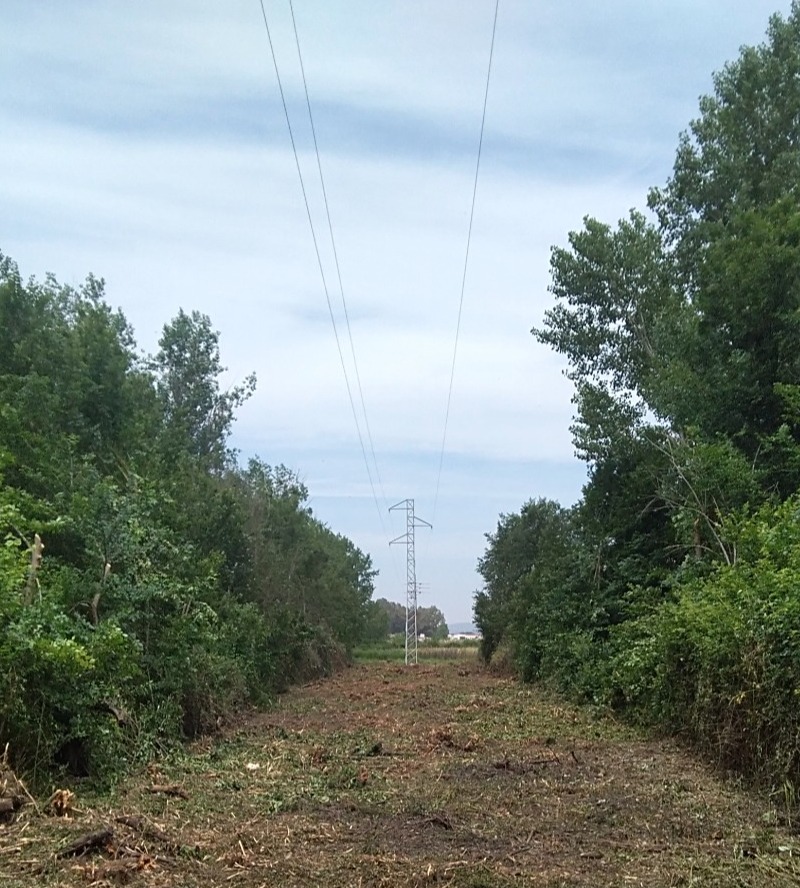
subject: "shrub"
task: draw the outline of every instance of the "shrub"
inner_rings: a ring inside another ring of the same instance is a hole
[[[800,781],[800,523],[797,498],[778,506],[766,506],[753,516],[739,515],[726,522],[739,552],[735,564],[718,566],[709,577],[689,582],[679,590],[676,601],[662,605],[653,614],[619,628],[615,635],[612,684],[640,718],[683,735],[722,765],[740,770],[768,782]]]
[[[125,711],[134,685],[140,676],[137,645],[114,624],[106,624],[94,630],[82,621],[71,619],[46,599],[22,608],[12,617],[5,620],[0,645],[0,735],[10,746],[15,765],[37,779],[58,763],[80,777],[90,774],[101,777],[116,771],[127,758],[127,746],[117,712]]]

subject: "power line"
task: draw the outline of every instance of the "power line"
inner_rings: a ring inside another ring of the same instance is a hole
[[[387,503],[380,474],[364,396],[350,321],[343,285],[340,266],[321,161],[303,60],[294,10],[292,0],[289,0],[289,5],[306,102],[322,192],[341,300],[344,315],[363,416],[377,481],[383,500]]]
[[[481,158],[491,73],[500,0],[496,0],[488,65],[478,148],[472,194],[471,206],[464,263],[460,293],[455,339],[453,351],[442,442],[441,447],[435,492],[433,511],[433,521],[435,522],[449,420],[462,315],[469,258]]]
[[[383,486],[367,411],[345,295],[341,271],[331,217],[329,204],[314,121],[309,92],[293,4],[293,0],[289,0],[289,5],[296,46],[316,158],[330,239],[350,347],[367,437],[379,490],[385,506],[388,508],[388,502]],[[395,575],[399,578],[397,565],[393,557],[392,565]],[[381,519],[381,525],[385,536],[386,530]]]
[[[356,426],[359,442],[376,508],[384,535],[386,534],[382,511],[378,500],[354,401],[339,336],[321,256],[297,149],[271,33],[263,0],[259,0],[268,41],[292,148],[315,252],[334,334],[338,353],[353,417]]]

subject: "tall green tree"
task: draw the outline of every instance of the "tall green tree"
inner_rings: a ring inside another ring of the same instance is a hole
[[[532,614],[534,622],[552,608],[553,596],[561,601],[556,607],[564,606],[567,593],[561,577],[548,588],[552,572],[557,573],[563,555],[562,546],[569,547],[572,535],[570,513],[551,500],[539,499],[525,504],[519,512],[500,516],[496,531],[486,535],[488,544],[485,554],[478,560],[478,571],[484,580],[484,589],[476,594],[474,607],[475,619],[482,635],[482,654],[488,660],[503,641],[508,641],[521,657],[520,640],[529,625],[528,618]],[[528,582],[534,575],[538,582]]]
[[[123,315],[106,304],[103,281],[90,276],[80,288],[62,287],[54,277],[24,282],[13,262],[0,254],[0,749],[8,743],[17,766],[45,784],[59,764],[78,774],[107,775],[169,741],[207,729],[229,708],[264,700],[297,676],[312,676],[331,666],[364,630],[375,574],[368,556],[310,514],[307,491],[287,469],[273,469],[258,460],[242,471],[228,443],[236,409],[253,390],[254,379],[224,391],[218,335],[205,315],[181,312],[164,330],[158,355],[151,362],[138,359],[132,331]]]
[[[606,701],[635,700],[654,692],[642,709],[704,743],[722,734],[753,771],[755,758],[772,756],[774,775],[798,770],[774,714],[789,712],[784,680],[793,673],[795,605],[790,594],[792,565],[774,557],[776,551],[794,551],[800,483],[800,129],[800,3],[793,2],[788,17],[772,17],[764,44],[745,48],[713,78],[713,93],[700,100],[700,113],[680,139],[673,172],[665,187],[650,190],[647,213],[635,211],[614,226],[589,217],[551,257],[553,304],[533,335],[566,357],[575,392],[574,444],[588,464],[588,481],[567,525],[540,548],[515,544],[526,515],[503,516],[480,564],[486,585],[475,601],[488,652],[501,640],[511,640],[519,667],[529,675],[555,675],[563,684]],[[781,544],[765,553],[746,545],[749,535]],[[549,582],[540,583],[540,565],[551,569]],[[552,638],[571,655],[557,658]],[[750,725],[744,745],[737,725]]]
[[[714,94],[701,100],[701,115],[681,138],[673,175],[665,188],[650,191],[651,219],[635,211],[615,228],[587,217],[582,231],[571,233],[569,249],[554,248],[551,263],[554,304],[533,335],[566,356],[576,389],[575,445],[592,467],[585,502],[602,501],[592,490],[621,460],[631,472],[630,452],[643,462],[639,475],[651,474],[649,495],[641,488],[637,514],[663,514],[684,527],[677,541],[662,533],[656,546],[644,545],[636,557],[643,562],[673,543],[689,551],[686,516],[695,510],[695,550],[710,558],[728,558],[723,540],[712,540],[723,510],[774,495],[786,497],[800,486],[800,430],[793,392],[800,374],[800,264],[798,258],[800,211],[795,181],[800,155],[796,130],[800,116],[800,6],[795,2],[787,19],[773,16],[765,44],[747,49],[714,78]],[[603,534],[616,541],[624,537],[623,524],[608,523]],[[659,453],[647,454],[649,444]]]
[[[228,459],[227,443],[235,411],[255,390],[255,375],[251,374],[241,383],[223,392],[219,379],[226,369],[221,362],[219,351],[219,334],[214,330],[208,317],[196,311],[187,314],[181,309],[175,319],[165,326],[159,342],[159,349],[154,362],[158,377],[157,387],[162,403],[167,426],[172,438],[215,471],[221,471]]]

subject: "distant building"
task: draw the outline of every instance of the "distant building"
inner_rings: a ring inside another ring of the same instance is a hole
[[[451,633],[445,641],[463,641],[472,640],[479,641],[482,637],[481,633],[476,631],[477,632],[467,632]]]

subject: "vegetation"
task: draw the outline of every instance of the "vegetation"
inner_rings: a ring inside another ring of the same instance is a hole
[[[474,660],[479,650],[478,639],[426,638],[419,640],[418,651],[418,663],[426,664],[451,659],[464,658]],[[356,662],[405,662],[405,635],[392,635],[381,642],[367,641],[353,649],[353,657]]]
[[[634,211],[614,228],[589,217],[569,238],[569,247],[551,252],[553,306],[533,335],[566,357],[575,390],[574,444],[589,467],[581,501],[570,510],[547,500],[529,501],[518,514],[502,515],[478,567],[486,584],[475,600],[475,618],[483,633],[483,655],[508,657],[525,678],[550,680],[581,698],[616,707],[687,738],[722,763],[778,786],[800,786],[800,207],[800,4],[794,3],[788,17],[773,16],[764,45],[746,48],[714,78],[714,94],[701,99],[699,116],[680,139],[673,174],[665,186],[649,191],[647,214]]]
[[[443,888],[645,885],[657,888],[684,885],[795,888],[800,877],[800,842],[782,800],[767,801],[721,781],[711,768],[667,742],[642,739],[635,730],[549,695],[542,687],[522,688],[479,667],[474,657],[408,668],[386,662],[360,665],[320,682],[291,689],[272,712],[258,713],[123,781],[116,792],[100,797],[58,798],[70,816],[38,815],[29,804],[0,833],[0,882],[25,888],[86,884],[199,888],[210,885],[262,886],[367,885],[377,888],[432,886]],[[65,853],[88,838],[96,838],[83,855]]]
[[[406,610],[405,605],[380,598],[370,604],[369,625],[366,636],[372,642],[385,642],[390,636],[399,635],[405,637],[406,627]],[[425,638],[440,640],[448,637],[449,630],[443,614],[436,606],[417,607],[417,633]]]
[[[79,290],[60,285],[54,278],[24,283],[14,262],[0,254],[0,751],[8,745],[14,768],[43,784],[59,765],[75,774],[107,777],[180,737],[192,736],[217,725],[232,708],[266,700],[293,679],[329,670],[358,640],[366,624],[374,577],[369,557],[312,516],[306,489],[290,470],[254,459],[242,468],[227,444],[236,409],[254,391],[255,378],[223,391],[218,337],[207,316],[182,312],[164,328],[155,357],[139,357],[128,321],[105,302],[103,282],[91,276]]]

